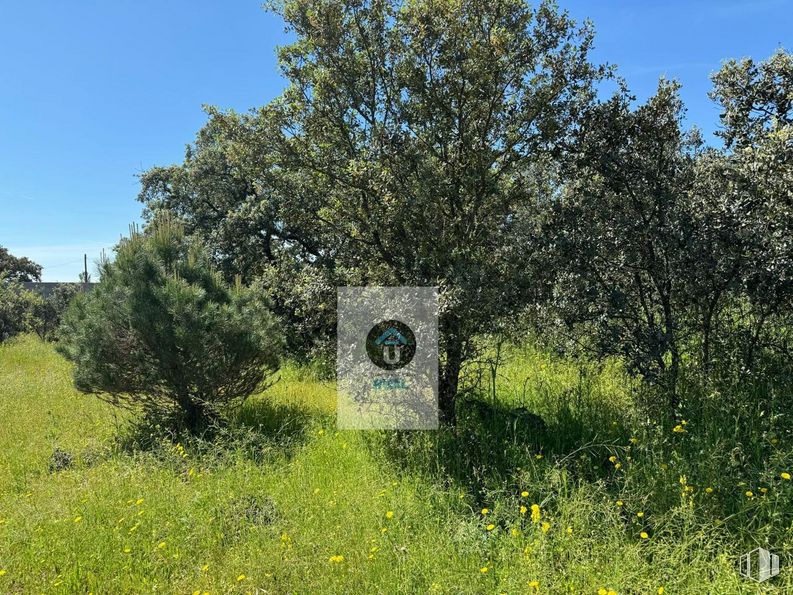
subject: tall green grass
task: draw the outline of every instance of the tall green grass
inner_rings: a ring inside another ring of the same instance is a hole
[[[232,428],[211,444],[197,439],[178,444],[155,435],[144,450],[129,439],[129,420],[95,398],[72,390],[68,366],[48,345],[28,336],[0,347],[0,592],[88,593],[287,593],[658,593],[754,593],[757,587],[739,578],[735,558],[754,543],[766,543],[783,557],[783,573],[765,586],[768,592],[790,592],[793,580],[784,563],[791,546],[791,485],[779,475],[792,466],[785,408],[752,409],[744,400],[701,394],[684,401],[685,432],[644,418],[634,403],[635,387],[615,364],[586,367],[528,348],[513,351],[500,373],[490,418],[464,417],[455,432],[337,432],[334,427],[335,386],[289,367],[273,387],[249,400],[237,414]],[[518,406],[542,416],[547,426],[540,439],[525,435],[509,420]]]

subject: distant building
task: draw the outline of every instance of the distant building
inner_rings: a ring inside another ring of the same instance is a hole
[[[86,284],[78,282],[22,282],[21,285],[27,290],[39,293],[42,297],[46,298],[53,292],[56,287],[68,285],[87,289],[89,292],[97,283],[90,283]]]

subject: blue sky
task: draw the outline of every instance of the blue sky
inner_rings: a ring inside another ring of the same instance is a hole
[[[136,175],[150,166],[178,162],[203,121],[202,103],[243,110],[266,103],[284,87],[276,66],[275,47],[286,41],[281,20],[261,9],[260,0],[208,1],[201,0],[32,2],[0,0],[0,244],[43,265],[45,281],[76,280],[85,252],[92,262],[104,248],[109,250],[141,212]],[[575,18],[591,17],[597,29],[595,60],[616,64],[640,101],[653,93],[660,75],[680,79],[690,121],[709,134],[716,128],[718,112],[708,99],[709,76],[725,58],[749,56],[763,60],[781,45],[792,49],[793,3],[783,0],[670,1],[622,2],[608,0],[560,2]]]

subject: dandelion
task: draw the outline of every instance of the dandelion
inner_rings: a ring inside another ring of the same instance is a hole
[[[616,502],[616,506],[618,507],[622,507],[624,504],[625,503],[621,500],[617,500]]]
[[[520,495],[521,495],[521,497],[525,498],[529,496],[529,492],[527,491],[522,491]]]
[[[339,563],[343,562],[345,558],[344,557],[343,555],[334,555],[329,558],[329,562],[338,564]]]
[[[548,532],[549,531],[551,526],[550,523],[546,522],[543,522],[541,528],[541,529],[544,534]]]
[[[241,582],[245,580],[247,578],[245,574],[241,574],[236,577],[237,582]]]
[[[74,523],[79,523],[81,522],[83,517],[78,515],[74,519]]]
[[[516,528],[512,528],[511,531],[511,535],[516,537],[520,535],[520,531]]]
[[[787,472],[781,472],[780,475],[781,479],[788,481],[792,480],[791,479],[791,474]]]
[[[5,576],[7,573],[8,572],[4,569],[0,569],[0,577]]]
[[[683,425],[679,424],[675,426],[674,427],[672,431],[675,433],[685,433],[686,431]]]
[[[480,573],[485,574],[489,571],[489,568],[485,566],[480,568]]]
[[[657,591],[657,594],[659,595],[663,595],[665,592],[665,590],[663,586],[660,586]]]
[[[705,492],[709,494],[713,492],[714,491],[712,487],[706,487]]]
[[[566,533],[569,535],[571,535],[573,534],[573,530],[572,527],[568,526],[566,529]]]
[[[615,469],[618,470],[622,468],[622,464],[620,463],[616,463],[615,465]]]
[[[201,570],[204,572],[208,571],[209,567],[209,564],[206,564],[202,566]]]
[[[521,505],[519,510],[521,515],[525,515],[527,511],[528,510],[526,506],[522,505]]]
[[[634,437],[631,437],[629,440],[630,443],[634,445],[636,445],[638,442],[638,438]]]
[[[640,511],[636,513],[636,515],[639,519],[640,518],[644,517],[644,512],[642,511]]]
[[[490,511],[488,508],[484,508],[481,510],[481,514],[483,515],[487,515]]]
[[[748,498],[752,498],[754,495],[752,491],[751,490],[747,490],[745,493],[745,496]]]
[[[386,518],[391,519],[393,518],[394,514],[394,512],[389,510],[389,511],[386,512]]]
[[[123,551],[125,554],[129,554],[131,552],[131,548],[129,547],[125,547]]]
[[[766,494],[768,492],[768,488],[764,487],[762,487],[761,486],[760,491],[762,494]]]
[[[488,524],[486,528],[487,531],[491,531],[495,529],[495,525],[493,524]]]
[[[539,583],[537,580],[533,580],[528,582],[528,587],[536,591],[539,590]]]
[[[532,504],[531,509],[531,519],[533,523],[538,523],[541,517],[541,511],[539,505],[535,504]]]
[[[609,457],[609,461],[612,463],[616,463],[617,459],[618,458],[614,455],[613,455]]]
[[[648,539],[649,537],[649,536],[646,532],[642,531],[640,534],[640,538],[643,539]]]
[[[141,505],[144,501],[144,498],[139,498],[135,503],[136,507],[137,506]]]
[[[535,455],[535,459],[538,460],[539,460],[543,458],[543,454],[541,453],[539,453]]]
[[[165,541],[163,541],[159,543],[157,547],[159,548],[157,549],[164,549],[166,546],[167,545]]]

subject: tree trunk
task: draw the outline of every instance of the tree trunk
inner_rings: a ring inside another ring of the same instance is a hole
[[[200,404],[196,402],[192,399],[188,398],[179,403],[182,410],[182,417],[185,429],[192,435],[197,435],[206,429],[208,421],[205,408]]]
[[[446,361],[441,375],[439,387],[439,399],[440,419],[442,423],[454,426],[456,423],[456,397],[458,389],[459,377],[462,361],[462,342],[453,338],[446,347]]]

